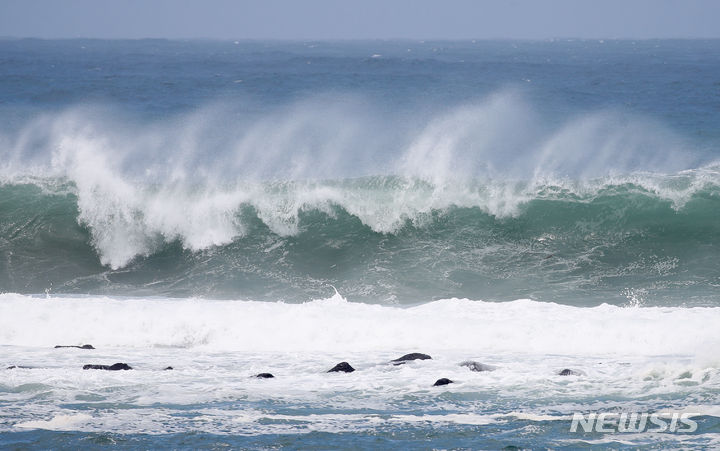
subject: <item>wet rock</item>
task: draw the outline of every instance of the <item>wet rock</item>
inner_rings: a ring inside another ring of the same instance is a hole
[[[54,347],[55,349],[62,348],[72,348],[85,349],[89,350],[96,349],[90,344],[80,345],[57,345]]]
[[[87,364],[83,366],[84,370],[92,369],[105,370],[113,371],[124,370],[132,370],[132,367],[125,363],[116,363],[112,365],[107,365]]]
[[[169,370],[173,370],[175,369],[171,366],[168,366],[164,368],[165,371]]]
[[[350,373],[356,370],[347,362],[340,362],[340,363],[336,365],[331,369],[327,373],[334,372],[341,372]]]
[[[274,378],[274,375],[270,373],[260,373],[256,375],[253,377],[264,379]]]
[[[419,360],[423,360],[432,359],[432,357],[426,354],[420,353],[411,353],[390,361],[395,365],[400,365],[405,363],[409,361]]]
[[[16,365],[12,365],[6,368],[9,370],[12,369],[32,369],[35,367],[24,366]]]
[[[566,368],[566,369],[561,370],[558,374],[558,375],[563,376],[581,376],[585,374],[580,371],[574,370]]]
[[[447,385],[455,382],[447,378],[440,378],[442,379],[438,379],[433,385],[434,386],[440,386]]]
[[[468,367],[471,371],[480,372],[490,371],[494,371],[497,367],[491,365],[483,364],[479,362],[473,361],[464,361],[458,365]]]

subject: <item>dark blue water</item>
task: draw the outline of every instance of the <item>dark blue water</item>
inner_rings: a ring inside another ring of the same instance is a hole
[[[3,40],[1,102],[6,107],[36,110],[61,109],[79,102],[102,101],[119,104],[137,114],[159,117],[181,111],[190,111],[216,100],[243,101],[249,97],[268,107],[323,93],[359,93],[392,109],[439,103],[447,107],[481,97],[513,84],[526,88],[532,99],[542,102],[543,113],[553,117],[610,107],[649,115],[711,144],[718,142],[718,44],[717,40],[573,41],[494,41],[460,42],[375,41],[361,42],[224,42],[147,40],[129,41],[75,40],[67,41]]]

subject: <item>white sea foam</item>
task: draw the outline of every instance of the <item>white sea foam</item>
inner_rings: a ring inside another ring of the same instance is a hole
[[[60,297],[40,298],[4,293],[0,298],[0,398],[7,407],[0,415],[0,429],[45,429],[157,434],[194,430],[208,433],[249,435],[306,433],[310,431],[347,432],[426,424],[480,425],[553,421],[570,422],[573,412],[659,410],[718,416],[717,409],[702,399],[720,386],[720,357],[714,326],[720,318],[719,308],[623,308],[606,305],[581,308],[522,300],[500,303],[450,299],[404,308],[348,302],[339,295],[302,304],[186,299],[116,299],[104,297]],[[412,350],[430,353],[433,359],[394,366],[388,361]],[[110,364],[127,361],[133,371],[82,370],[85,363]],[[473,372],[458,363],[470,359],[495,366],[494,372]],[[336,363],[345,359],[358,370],[349,374],[325,373]],[[53,349],[54,344],[94,344],[96,350]],[[562,368],[581,370],[583,376],[558,376]],[[444,387],[431,386],[441,376],[455,381]],[[261,372],[272,372],[276,378],[265,380],[252,377]],[[90,416],[72,406],[92,409]],[[13,364],[32,368],[3,369]]]
[[[40,420],[20,422],[15,424],[15,427],[26,429],[44,429],[60,431],[63,430],[74,430],[81,429],[81,425],[92,419],[91,415],[83,414],[72,414],[70,415],[57,415],[49,420]]]
[[[336,433],[371,429],[389,424],[396,425],[439,424],[448,423],[463,425],[486,425],[496,423],[505,423],[512,418],[525,419],[531,421],[565,421],[571,417],[559,416],[537,415],[512,412],[505,414],[455,414],[407,415],[347,414],[337,413],[302,415],[273,414],[260,411],[244,411],[238,412],[214,409],[203,409],[195,413],[200,414],[189,421],[197,429],[222,434],[228,433],[245,435],[266,434],[287,434],[317,431]],[[111,426],[116,433],[135,433],[141,431],[147,433],[170,432],[175,429],[182,430],[177,421],[165,412],[155,410],[137,409],[136,412],[124,412],[109,414],[100,411],[94,416],[83,414],[56,414],[49,420],[34,420],[15,423],[15,428],[28,429],[102,431]]]
[[[191,299],[117,299],[102,297],[60,297],[40,298],[3,293],[0,297],[0,344],[21,346],[92,343],[97,346],[144,347],[180,347],[249,352],[290,352],[294,351],[355,352],[394,350],[467,350],[483,355],[502,354],[605,355],[648,356],[669,355],[699,356],[708,361],[719,358],[708,351],[718,348],[720,341],[713,327],[720,319],[720,308],[683,308],[679,307],[627,308],[608,305],[584,308],[526,300],[499,303],[453,299],[442,300],[407,308],[348,302],[339,295],[301,304]]]

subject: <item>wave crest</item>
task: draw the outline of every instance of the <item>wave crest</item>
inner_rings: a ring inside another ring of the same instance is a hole
[[[356,278],[355,287],[344,287],[350,294],[386,292],[430,280],[444,296],[477,296],[455,287],[477,287],[469,280],[499,280],[533,274],[526,287],[550,279],[561,286],[571,279],[589,287],[620,279],[622,271],[647,276],[650,267],[675,267],[685,272],[686,254],[676,243],[702,255],[718,236],[717,208],[720,166],[672,132],[649,119],[606,110],[560,122],[549,122],[517,92],[503,91],[477,102],[446,109],[408,112],[388,111],[351,97],[309,99],[269,111],[247,113],[245,106],[214,105],[186,115],[143,124],[109,108],[87,105],[34,118],[14,135],[2,136],[0,180],[5,206],[0,223],[9,238],[0,243],[5,252],[6,287],[24,286],[23,272],[31,265],[11,255],[42,255],[49,285],[60,251],[70,254],[80,273],[64,278],[63,286],[86,287],[83,277],[103,272],[92,266],[99,260],[115,278],[123,268],[149,285],[139,268],[152,275],[169,265],[156,262],[150,271],[146,259],[165,256],[183,269],[171,276],[157,276],[170,286],[185,286],[198,273],[210,278],[245,265],[242,274],[293,287]],[[565,257],[547,275],[548,255]],[[339,259],[347,272],[340,276],[330,262]],[[112,286],[105,275],[88,286]],[[640,252],[646,263],[631,260]],[[208,286],[198,279],[188,286]],[[506,296],[524,297],[515,290]]]

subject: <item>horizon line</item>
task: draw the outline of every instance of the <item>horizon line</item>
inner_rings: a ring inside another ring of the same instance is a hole
[[[29,40],[52,41],[88,40],[109,41],[141,41],[145,40],[166,41],[196,41],[235,42],[359,42],[414,42],[418,43],[431,42],[464,42],[497,41],[543,42],[564,41],[649,41],[690,40],[703,41],[720,40],[720,36],[714,37],[641,37],[556,37],[534,38],[507,37],[459,38],[400,37],[394,38],[304,38],[245,38],[193,37],[95,37],[88,36],[66,37],[47,37],[0,35],[0,40]]]

